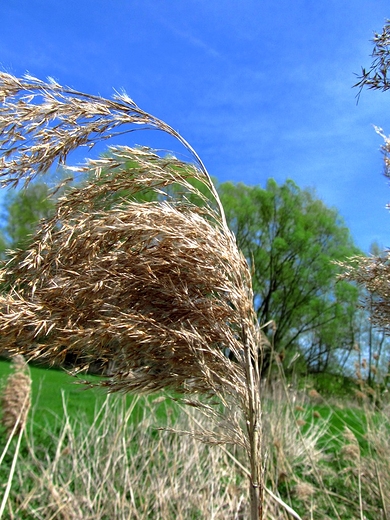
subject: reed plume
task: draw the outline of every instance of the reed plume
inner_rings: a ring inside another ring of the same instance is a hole
[[[377,256],[356,256],[348,259],[348,261],[338,263],[345,271],[338,277],[341,279],[347,279],[348,281],[355,282],[366,289],[366,296],[363,300],[364,307],[370,311],[370,320],[378,327],[387,333],[390,331],[390,303],[388,295],[388,291],[390,278],[390,265],[389,263],[390,255],[389,251],[385,251]]]
[[[150,392],[167,388],[188,396],[201,395],[218,397],[228,411],[232,426],[212,442],[231,442],[242,445],[248,454],[253,519],[262,517],[261,414],[259,390],[259,365],[264,342],[254,311],[250,270],[227,224],[218,194],[200,158],[187,142],[168,125],[140,109],[126,94],[117,94],[112,101],[84,94],[51,82],[46,83],[28,76],[20,80],[2,72],[0,76],[0,133],[1,137],[0,178],[4,186],[24,186],[56,164],[64,164],[69,153],[79,146],[91,146],[97,142],[143,127],[162,130],[178,139],[194,157],[193,166],[170,156],[162,157],[151,149],[112,146],[105,156],[68,169],[70,182],[75,172],[86,177],[82,184],[68,188],[58,201],[55,216],[42,222],[28,250],[15,252],[0,272],[1,283],[5,289],[0,299],[0,325],[3,347],[31,358],[41,358],[54,363],[62,363],[71,355],[75,371],[87,369],[91,363],[110,364],[110,373],[101,383],[111,391]],[[155,194],[149,202],[141,199],[145,191]],[[237,409],[241,409],[242,419],[237,419]]]
[[[31,392],[31,380],[26,363],[21,355],[17,355],[12,359],[13,372],[9,375],[1,396],[1,402],[2,416],[1,421],[7,432],[10,435],[18,434],[25,426],[31,402],[30,396]]]

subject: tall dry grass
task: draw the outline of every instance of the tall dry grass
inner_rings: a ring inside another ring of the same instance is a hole
[[[164,418],[157,429],[154,413],[156,406],[164,407],[163,397],[157,398],[158,403],[144,398],[135,399],[129,407],[123,397],[108,396],[102,408],[96,410],[93,423],[89,424],[83,417],[70,417],[65,399],[63,403],[63,417],[58,419],[57,427],[48,430],[46,426],[34,423],[34,416],[27,432],[27,447],[20,456],[11,497],[7,505],[9,518],[66,519],[85,519],[126,518],[166,520],[173,518],[183,519],[204,518],[221,519],[230,518],[243,520],[251,516],[251,508],[247,482],[246,457],[243,448],[233,447],[220,449],[205,443],[199,443],[197,436],[184,433],[209,429],[209,421],[198,408],[181,409],[170,402],[165,407]],[[275,478],[288,463],[290,469],[289,478],[295,478],[294,489],[305,484],[293,475],[301,464],[308,465],[309,457],[306,452],[320,434],[312,432],[302,444],[296,436],[296,423],[286,410],[284,395],[278,391],[267,397],[267,426],[264,432],[268,456],[265,477],[270,486],[264,497],[263,514],[268,520],[300,517],[282,501]],[[132,415],[136,406],[143,411],[141,419],[133,420]],[[42,429],[51,437],[39,442]],[[288,447],[282,455],[279,447],[275,448],[278,442]],[[278,450],[278,461],[274,456]]]
[[[187,414],[180,415],[179,423],[169,416],[162,430],[156,430],[156,420],[153,416],[154,405],[142,398],[144,413],[139,423],[130,419],[133,408],[126,407],[124,398],[108,396],[102,409],[97,411],[94,423],[90,426],[69,416],[64,402],[64,417],[61,428],[52,438],[53,446],[44,453],[41,446],[35,446],[31,443],[26,458],[20,461],[18,477],[23,494],[13,496],[13,519],[28,513],[32,518],[85,519],[97,520],[105,518],[121,519],[218,518],[248,518],[250,512],[248,492],[245,476],[240,475],[225,452],[208,446],[187,435],[179,435],[164,428],[170,426],[189,430],[194,425]],[[195,411],[195,421],[207,427],[204,417]],[[30,484],[26,490],[26,480]]]
[[[70,417],[64,398],[64,412],[54,429],[34,422],[34,413],[26,433],[26,445],[20,454],[6,511],[7,518],[64,519],[154,519],[158,520],[207,518],[216,519],[247,519],[251,513],[245,451],[238,447],[216,447],[198,442],[196,436],[176,433],[209,428],[209,420],[196,408],[183,408],[159,397],[155,400],[140,397],[128,405],[123,397],[110,395],[101,408],[96,410],[92,424],[80,417]],[[314,415],[310,395],[302,392],[276,384],[263,390],[265,420],[263,424],[263,443],[267,446],[264,479],[267,486],[263,506],[263,517],[268,520],[365,518],[369,519],[388,518],[390,469],[388,407],[379,412],[369,408],[364,415],[367,427],[366,446],[362,446],[362,438],[345,424],[333,439],[330,433],[331,413],[340,413],[340,409],[329,407],[330,414],[324,417]],[[336,440],[340,447],[335,453],[328,445]],[[156,423],[155,410],[159,406],[160,422]],[[355,403],[349,403],[358,412],[363,410]],[[44,429],[45,441],[40,437]],[[144,412],[137,417],[140,409]]]
[[[16,252],[0,271],[0,279],[7,292],[0,296],[0,327],[3,349],[60,364],[71,355],[75,371],[86,370],[92,364],[110,365],[110,374],[103,383],[109,391],[142,392],[170,389],[184,396],[184,401],[203,410],[214,424],[200,432],[203,442],[237,445],[247,454],[252,519],[262,518],[263,496],[260,381],[259,368],[265,343],[254,313],[250,270],[227,225],[221,202],[205,167],[191,146],[172,128],[141,109],[125,94],[116,95],[113,101],[87,95],[51,82],[45,83],[29,76],[22,79],[0,73],[0,178],[4,186],[26,185],[40,173],[45,173],[56,163],[64,164],[69,153],[79,146],[88,146],[140,127],[158,129],[175,137],[191,152],[196,164],[188,165],[170,156],[163,157],[146,148],[111,147],[107,157],[89,161],[82,167],[68,167],[68,171],[88,174],[82,186],[71,188],[59,199],[54,217],[42,222],[28,251]],[[155,193],[155,202],[139,202],[136,198],[146,190]],[[193,196],[204,201],[201,206],[192,203]],[[197,396],[210,398],[209,404]]]

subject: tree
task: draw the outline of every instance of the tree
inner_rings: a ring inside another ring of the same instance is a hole
[[[29,244],[40,220],[48,217],[54,212],[54,204],[53,200],[49,198],[49,189],[47,185],[43,183],[31,183],[24,189],[9,194],[5,207],[6,219],[4,230],[5,239],[9,247],[13,249],[25,249]]]
[[[271,178],[265,188],[240,184],[224,183],[219,186],[219,191],[229,225],[236,235],[238,245],[251,265],[255,307],[260,324],[264,326],[269,337],[272,333],[275,350],[287,356],[287,361],[298,352],[302,353],[310,370],[324,370],[328,368],[337,351],[352,348],[351,329],[358,295],[356,289],[343,282],[336,283],[337,266],[333,263],[358,252],[342,219],[336,210],[328,207],[309,189],[302,190],[290,179],[280,186]],[[266,325],[273,321],[276,325],[276,331],[272,331],[272,325]]]
[[[16,192],[12,191],[8,192],[3,208],[3,224],[0,228],[0,259],[3,260],[7,257],[7,250],[12,249],[25,249],[29,244],[40,220],[48,217],[54,210],[54,203],[49,197],[49,189],[45,183],[31,183],[26,188]]]

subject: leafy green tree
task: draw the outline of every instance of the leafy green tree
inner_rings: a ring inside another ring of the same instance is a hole
[[[287,364],[298,352],[303,354],[311,370],[324,370],[337,360],[336,351],[352,348],[351,328],[358,295],[357,289],[344,282],[336,282],[337,267],[333,262],[358,253],[347,228],[336,210],[328,207],[309,189],[302,190],[290,179],[280,186],[271,178],[265,188],[240,184],[224,183],[219,186],[219,191],[226,213],[228,222],[253,270],[253,286],[256,311],[260,324],[264,325],[267,335],[273,335],[274,350],[286,356]],[[276,324],[276,331],[272,330],[273,326],[272,321]]]
[[[6,240],[3,233],[0,230],[0,260],[2,260],[4,259],[6,255],[7,245]]]
[[[6,223],[4,227],[5,238],[9,246],[13,249],[19,248],[23,249],[27,247],[32,236],[39,222],[42,218],[46,218],[52,214],[54,207],[54,203],[48,196],[48,188],[46,184],[40,183],[33,183],[26,188],[10,194],[5,205]]]

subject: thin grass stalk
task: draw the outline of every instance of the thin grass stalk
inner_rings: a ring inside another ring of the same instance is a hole
[[[324,483],[319,470],[314,461],[312,461],[312,466],[316,476],[317,481],[319,484],[329,504],[332,509],[335,516],[339,520],[341,520],[338,512],[334,504],[328,495],[329,495],[325,488]],[[278,369],[280,378],[282,382],[283,389],[285,393],[286,399],[287,404],[290,409],[290,413],[294,416],[291,402],[288,395],[287,384],[284,372],[281,365],[280,361],[277,356],[276,362]],[[296,430],[304,446],[304,438],[302,433],[299,427]],[[307,456],[311,457],[310,452]]]
[[[276,502],[290,514],[294,518],[297,520],[302,520],[298,513],[294,510],[279,497],[272,492],[268,487],[264,485],[263,490]],[[227,455],[243,472],[245,474],[251,479],[251,474],[246,467],[242,465],[240,461],[228,450],[223,446],[221,446],[221,450],[223,450]]]
[[[375,461],[375,471],[377,479],[380,496],[383,512],[383,520],[388,520],[387,508],[385,499],[383,489],[381,478],[379,474],[377,461]]]
[[[260,422],[261,418],[261,410],[259,397],[259,389],[260,381],[258,369],[258,362],[257,358],[253,359],[253,354],[248,343],[244,330],[242,331],[246,364],[246,371],[248,384],[249,410],[247,421],[248,436],[250,445],[250,465],[251,469],[250,486],[251,508],[251,518],[263,518],[263,503],[262,468],[261,463],[262,459],[261,450]]]
[[[126,426],[117,420],[118,404],[120,416],[127,411],[121,406],[120,399],[110,396],[108,411],[99,430],[92,433],[88,441],[88,450],[78,449],[88,428],[75,428],[76,419],[71,420],[71,430],[75,433],[74,455],[78,462],[74,467],[65,460],[52,471],[53,460],[50,456],[40,457],[37,463],[39,471],[33,473],[39,481],[39,474],[45,474],[44,482],[37,482],[36,498],[41,505],[47,502],[38,496],[43,492],[49,492],[50,482],[58,492],[62,492],[64,497],[68,497],[68,489],[67,482],[72,478],[76,488],[69,496],[82,507],[78,516],[76,507],[68,512],[71,518],[84,518],[94,520],[101,518],[133,518],[146,519],[151,517],[160,519],[174,518],[192,518],[186,503],[200,501],[201,518],[226,518],[225,506],[233,513],[232,496],[212,491],[212,480],[207,480],[210,472],[217,474],[218,478],[226,478],[226,469],[234,482],[234,466],[227,463],[226,457],[222,454],[195,443],[189,436],[185,436],[182,442],[177,435],[169,440],[171,432],[161,431],[157,442],[150,436],[152,403],[145,402],[145,416],[138,425],[131,422]],[[99,490],[101,480],[95,481],[90,492],[85,490],[88,472],[92,476],[104,468],[106,448],[112,444],[119,450],[115,456],[120,462],[116,468],[112,467],[104,486]],[[134,509],[130,507],[132,485],[138,498],[145,493],[145,504],[134,502]],[[210,498],[215,497],[215,507],[205,504],[201,494],[206,490]],[[100,494],[100,498],[89,508],[86,504],[86,500]],[[95,442],[106,432],[108,443]],[[119,471],[116,485],[111,489],[111,480],[115,479],[115,471]],[[118,428],[123,432],[124,442],[118,442]],[[43,510],[45,518],[49,518],[52,510]],[[126,488],[126,493],[119,498],[121,486]],[[181,476],[175,479],[177,463]],[[129,446],[137,446],[136,452],[129,451]],[[126,503],[126,509],[120,509],[120,503]],[[127,465],[129,473],[127,479],[124,472]],[[24,510],[18,510],[21,517],[26,510],[27,503]],[[214,452],[217,464],[213,463],[212,456]],[[153,504],[157,501],[158,507],[153,510]],[[57,432],[54,439],[60,437],[61,432]],[[213,486],[218,489],[217,479]],[[236,517],[231,514],[226,514],[230,518]],[[245,507],[249,518],[249,508]],[[161,482],[161,488],[155,481]],[[192,481],[195,485],[189,489]],[[218,460],[222,462],[219,468]]]
[[[359,504],[359,508],[360,520],[365,520],[365,517],[363,505],[362,489],[361,472],[361,461],[359,456],[358,473],[358,488]]]
[[[0,457],[0,465],[1,465],[7,452],[11,442],[14,437],[15,433],[18,431],[20,422],[21,422],[20,416],[19,416],[14,424],[13,428],[11,431],[8,436],[7,441]]]
[[[11,467],[9,473],[5,490],[0,508],[0,517],[2,519],[8,499],[12,484],[13,477],[15,472],[16,465],[20,449],[21,441],[24,431],[24,429],[20,429],[17,439],[14,456],[13,457]]]
[[[12,482],[20,449],[21,441],[26,425],[27,416],[30,406],[31,380],[30,375],[26,372],[27,366],[24,360],[21,356],[16,356],[13,361],[14,372],[9,376],[1,399],[2,403],[3,413],[2,421],[8,433],[8,437],[7,442],[0,458],[0,464],[1,464],[16,433],[18,433],[16,445],[2,501],[0,507],[0,518],[2,518],[9,496],[11,490]]]

